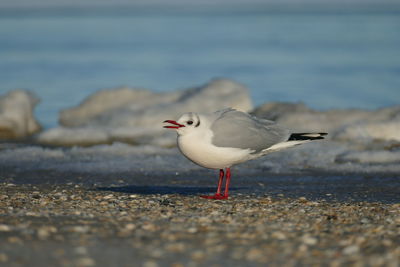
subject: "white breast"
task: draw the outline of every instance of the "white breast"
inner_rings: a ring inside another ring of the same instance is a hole
[[[207,168],[216,169],[221,169],[231,167],[232,165],[240,163],[254,158],[254,156],[250,154],[252,150],[248,149],[244,149],[224,147],[216,147],[211,143],[212,133],[210,130],[205,133],[193,133],[186,135],[178,136],[178,146],[181,152],[189,159],[195,163],[199,165]]]

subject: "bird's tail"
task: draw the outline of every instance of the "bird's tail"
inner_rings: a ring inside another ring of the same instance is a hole
[[[327,134],[328,133],[292,133],[287,141],[281,142],[261,151],[265,154],[272,152],[277,151],[291,147],[292,147],[306,143],[307,143],[314,140],[319,140],[324,139]]]
[[[298,141],[313,140],[317,140],[324,139],[327,134],[328,133],[292,133],[287,141]]]

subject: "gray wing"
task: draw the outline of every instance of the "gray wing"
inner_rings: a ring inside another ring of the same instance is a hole
[[[272,121],[256,118],[246,113],[230,109],[217,112],[219,116],[211,125],[211,129],[213,133],[212,143],[216,146],[221,147],[229,147],[254,150],[255,153],[270,147],[280,142],[287,141],[290,135],[288,130],[278,126]]]

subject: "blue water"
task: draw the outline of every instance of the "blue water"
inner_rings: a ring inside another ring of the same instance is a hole
[[[53,12],[49,11],[38,14],[0,13],[0,94],[16,88],[31,89],[43,99],[36,112],[39,119],[46,127],[55,126],[59,110],[77,104],[90,94],[100,89],[120,86],[143,87],[158,91],[169,91],[202,84],[214,77],[227,77],[242,83],[250,88],[252,97],[256,105],[269,101],[301,101],[316,109],[353,107],[366,108],[376,108],[400,103],[400,15],[395,13],[350,13],[344,14],[309,12],[267,12],[247,13],[235,12],[229,13],[209,12],[164,14],[160,12],[142,14],[138,12],[129,13],[107,12],[96,14]]]

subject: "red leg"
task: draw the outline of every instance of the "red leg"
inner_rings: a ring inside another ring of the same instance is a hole
[[[223,195],[221,195],[221,190],[224,176],[224,172],[223,169],[220,169],[219,178],[218,184],[217,191],[215,194],[210,196],[204,195],[200,196],[203,198],[210,199],[225,199],[227,198]],[[226,192],[226,189],[225,190]]]
[[[228,196],[230,181],[231,177],[231,173],[230,168],[226,168],[226,181],[225,188],[224,197],[227,199],[229,195]]]
[[[221,193],[221,189],[223,181],[224,176],[224,172],[223,169],[220,169],[219,177],[218,186],[217,190],[216,195],[220,195]]]

